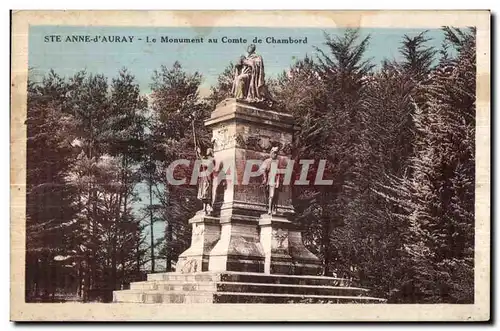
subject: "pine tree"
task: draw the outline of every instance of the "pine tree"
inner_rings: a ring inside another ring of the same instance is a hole
[[[474,235],[474,149],[475,107],[475,30],[467,32],[449,28],[444,28],[446,39],[455,46],[458,53],[456,57],[444,56],[425,85],[425,103],[421,106],[415,105],[417,110],[414,116],[416,135],[414,143],[415,153],[411,160],[411,175],[395,181],[393,191],[397,193],[393,199],[403,211],[401,217],[409,222],[409,229],[403,238],[405,250],[404,263],[406,267],[403,274],[404,279],[398,299],[405,301],[459,303],[469,303],[474,301],[474,265],[473,261]]]
[[[233,97],[231,92],[232,92],[233,83],[234,79],[234,64],[231,62],[218,77],[216,85],[211,87],[211,92],[207,100],[209,109],[214,110],[217,104],[227,98]]]
[[[333,36],[325,35],[328,53],[318,49],[320,55],[318,59],[321,78],[324,82],[329,93],[328,104],[328,121],[332,126],[330,137],[328,141],[329,149],[326,156],[330,164],[333,183],[332,187],[322,187],[325,192],[323,200],[326,204],[322,215],[325,225],[332,223],[344,226],[338,227],[322,227],[329,232],[324,232],[323,236],[325,243],[329,243],[327,252],[329,256],[328,263],[331,269],[335,268],[336,273],[347,277],[362,278],[358,271],[359,261],[358,247],[363,247],[364,234],[363,205],[359,196],[368,189],[360,168],[366,161],[363,138],[364,127],[363,116],[367,87],[371,79],[373,66],[369,60],[364,59],[369,42],[369,36],[361,38],[358,30],[347,29],[343,36]]]
[[[76,226],[73,219],[76,211],[72,203],[75,192],[67,185],[64,177],[74,156],[70,141],[64,133],[64,129],[70,120],[62,111],[68,86],[61,77],[52,71],[39,83],[28,81],[27,136],[27,157],[26,232],[26,300],[31,301],[40,296],[46,297],[55,295],[56,277],[55,273],[58,267],[55,258],[59,256],[67,256],[67,251],[72,248],[71,243],[74,230]],[[54,132],[54,128],[60,129]]]
[[[399,49],[403,59],[399,64],[409,75],[413,81],[420,81],[425,79],[431,71],[435,60],[435,56],[437,52],[434,48],[426,45],[431,39],[425,36],[428,31],[424,31],[415,36],[404,35],[401,47]]]
[[[424,45],[428,41],[424,32],[414,37],[404,36],[400,51],[403,58],[401,62],[384,61],[380,70],[376,72],[366,72],[357,88],[359,99],[361,104],[357,112],[356,141],[349,146],[356,161],[350,166],[351,175],[345,187],[346,226],[335,229],[335,250],[339,255],[338,261],[344,268],[342,273],[357,278],[361,286],[368,286],[379,296],[391,298],[393,292],[398,292],[401,284],[399,280],[404,272],[405,266],[401,264],[403,245],[402,237],[408,230],[408,223],[396,216],[402,211],[377,194],[380,185],[385,185],[390,177],[407,175],[413,149],[414,125],[412,119],[416,103],[424,102],[420,85],[428,76],[434,60],[435,50]]]
[[[139,199],[134,189],[141,180],[141,174],[138,168],[139,163],[144,157],[145,148],[144,135],[146,120],[147,100],[140,95],[139,87],[132,75],[125,68],[119,72],[119,77],[112,80],[110,99],[110,114],[103,125],[106,129],[105,138],[108,153],[119,160],[119,179],[122,189],[118,195],[116,214],[114,218],[113,233],[111,238],[112,244],[111,258],[112,257],[110,278],[108,283],[111,288],[117,289],[117,281],[126,277],[124,260],[121,264],[122,271],[121,275],[117,275],[118,256],[126,256],[125,247],[132,251],[136,246],[128,246],[128,242],[138,240],[130,237],[130,228],[137,227],[138,220],[132,211],[132,204]],[[135,226],[128,223],[136,223]]]
[[[161,207],[160,215],[165,222],[165,246],[160,253],[167,257],[167,269],[170,269],[171,261],[175,261],[180,253],[189,247],[191,235],[188,221],[200,207],[200,203],[196,198],[196,187],[189,185],[189,179],[186,185],[176,186],[168,182],[167,169],[171,162],[178,159],[192,160],[196,159],[192,128],[194,124],[197,136],[206,149],[209,142],[209,135],[203,126],[203,121],[208,115],[208,106],[199,100],[198,90],[201,83],[201,75],[197,72],[190,74],[184,72],[180,63],[175,62],[172,68],[162,67],[154,73],[152,80],[151,108],[152,112],[150,128],[154,147],[155,172],[154,191]],[[183,173],[174,173],[174,177],[190,178],[191,171],[178,166],[175,171]]]
[[[87,301],[90,291],[95,291],[102,286],[102,267],[99,263],[100,259],[101,240],[100,236],[105,222],[109,222],[100,211],[102,207],[104,197],[99,193],[99,177],[105,175],[100,168],[103,164],[102,158],[106,150],[103,125],[109,114],[108,84],[105,76],[101,75],[88,75],[84,72],[80,72],[70,79],[70,87],[66,104],[66,111],[73,115],[74,123],[73,138],[77,141],[81,151],[70,172],[68,178],[73,186],[78,190],[79,200],[78,204],[79,214],[80,233],[81,237],[78,246],[84,262],[82,272],[85,276],[84,283],[83,298]]]
[[[77,209],[78,235],[74,242],[76,255],[79,259],[82,300],[91,300],[99,297],[103,300],[109,300],[111,290],[119,288],[124,281],[136,275],[137,268],[130,264],[137,261],[137,242],[141,236],[139,222],[132,212],[132,204],[136,198],[134,187],[141,180],[136,165],[142,157],[142,140],[144,125],[145,100],[139,96],[138,86],[131,75],[123,70],[113,82],[109,91],[107,78],[101,75],[90,75],[79,73],[70,79],[69,88],[65,105],[65,112],[72,115],[72,129],[66,133],[73,138],[73,143],[79,154],[66,175],[67,182],[78,192],[78,198],[74,203]]]

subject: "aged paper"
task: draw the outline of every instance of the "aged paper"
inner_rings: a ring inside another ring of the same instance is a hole
[[[16,11],[12,13],[11,116],[11,321],[487,321],[490,315],[490,11]],[[278,188],[269,175],[253,187],[225,181],[219,203],[214,177],[185,175],[189,184],[176,185],[180,173],[170,173],[171,160],[200,161],[203,173],[226,170],[228,156],[237,163],[234,170],[254,169],[237,162],[262,161],[264,172],[272,170],[273,159],[289,157],[316,170],[314,183],[292,197],[292,189]],[[207,296],[186,294],[186,285],[170,296],[165,293],[180,279]],[[288,213],[306,216],[300,232],[290,225]],[[388,115],[409,108],[408,120],[397,121]],[[311,190],[323,200],[303,198]],[[254,208],[263,215],[237,214]],[[387,227],[368,225],[378,217]],[[310,143],[297,146],[296,134]],[[339,294],[339,287],[350,289],[349,295]],[[405,129],[398,131],[391,126],[395,122]],[[261,284],[260,278],[279,285]],[[294,128],[292,115],[301,128]],[[311,68],[312,77],[302,73]]]

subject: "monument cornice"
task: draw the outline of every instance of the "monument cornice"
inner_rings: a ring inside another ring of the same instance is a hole
[[[209,119],[205,120],[205,126],[212,127],[220,123],[225,123],[233,121],[257,123],[257,124],[272,127],[281,131],[286,130],[284,131],[292,132],[298,129],[298,127],[295,123],[293,116],[289,114],[277,112],[273,110],[262,109],[249,103],[232,98],[230,99],[226,99],[219,104]]]

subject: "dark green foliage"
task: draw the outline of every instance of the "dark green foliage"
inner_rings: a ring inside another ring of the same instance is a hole
[[[79,72],[67,81],[52,73],[39,84],[29,83],[28,123],[27,230],[27,268],[26,272],[27,300],[55,300],[56,295],[74,294],[86,301],[96,296],[109,300],[109,293],[131,279],[141,277],[139,268],[135,265],[141,262],[140,251],[136,244],[141,238],[141,226],[132,211],[132,204],[135,199],[134,186],[141,179],[134,167],[141,154],[140,142],[144,126],[143,114],[146,104],[139,94],[134,78],[124,71],[113,81],[110,90],[106,77]]]
[[[164,66],[154,73],[153,77],[151,101],[151,138],[155,151],[154,155],[155,169],[152,182],[153,190],[158,201],[157,215],[165,222],[165,242],[159,254],[166,258],[167,269],[171,270],[173,261],[176,261],[179,254],[190,246],[191,230],[187,222],[201,206],[196,197],[196,186],[184,185],[179,186],[171,185],[167,179],[167,168],[173,160],[184,159],[194,161],[196,157],[193,132],[193,125],[196,132],[197,143],[203,149],[207,148],[210,141],[208,132],[203,125],[203,120],[209,116],[209,107],[197,96],[202,76],[197,72],[190,74],[186,73],[179,62],[175,62],[171,68]],[[176,172],[185,171],[185,174],[173,173],[176,178],[190,178],[191,170],[178,167]]]
[[[400,64],[403,69],[408,73],[411,74],[412,79],[417,81],[423,79],[429,74],[434,61],[435,61],[435,55],[438,51],[430,47],[426,47],[425,45],[430,39],[425,37],[426,30],[415,37],[411,37],[406,34],[403,38],[402,46],[400,48],[400,52],[403,57],[403,59]]]
[[[227,98],[232,97],[231,93],[233,85],[235,65],[231,62],[218,77],[216,86],[211,86],[211,93],[207,99],[210,109],[214,109],[217,104],[223,100]]]
[[[402,61],[385,61],[377,71],[363,55],[368,46],[369,37],[360,38],[357,31],[348,30],[344,36],[326,36],[326,50],[318,49],[318,61],[305,57],[280,78],[278,97],[282,110],[292,112],[301,128],[295,138],[295,157],[328,160],[326,175],[334,181],[330,187],[295,187],[294,204],[300,221],[305,227],[306,245],[323,259],[326,273],[355,279],[361,285],[371,288],[375,294],[395,302],[473,302],[474,193],[475,43],[472,34],[445,27],[448,42],[458,53],[451,54],[444,48],[441,61],[436,67],[436,50],[425,45],[428,40],[424,32],[414,37],[404,36],[401,48]]]
[[[411,175],[397,180],[393,187],[392,198],[397,197],[396,204],[403,210],[402,217],[409,225],[408,231],[403,238],[407,268],[405,272],[410,275],[403,284],[405,291],[410,292],[421,301],[428,302],[473,303],[474,299],[474,227],[475,133],[475,31],[464,32],[445,28],[447,38],[457,49],[458,53],[456,57],[444,57],[423,86],[423,91],[426,102],[421,107],[417,106],[413,117],[416,131],[414,142],[415,154],[411,159]]]
[[[63,80],[52,71],[41,84],[36,85],[31,81],[28,86],[27,142],[27,168],[26,179],[27,183],[26,192],[26,231],[27,235],[26,248],[26,298],[41,296],[47,298],[55,292],[55,279],[54,270],[56,269],[55,256],[66,253],[72,246],[73,234],[77,226],[73,220],[76,210],[72,204],[75,192],[73,188],[65,185],[65,174],[71,166],[71,158],[75,155],[68,139],[61,130],[54,132],[53,127],[65,128],[70,120],[62,111],[67,86]]]

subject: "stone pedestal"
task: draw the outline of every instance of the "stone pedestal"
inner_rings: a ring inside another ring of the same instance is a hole
[[[182,273],[198,272],[203,271],[208,271],[209,265],[209,254],[219,239],[221,230],[218,218],[205,215],[203,211],[201,211],[188,221],[192,226],[192,233],[191,246],[179,256],[177,264],[176,270]]]
[[[264,213],[259,220],[260,232],[260,241],[263,248],[265,257],[264,270],[265,273],[291,274],[293,273],[292,263],[293,264],[291,255],[289,253],[289,230],[292,225],[290,221],[283,217],[277,216],[272,216]]]
[[[245,171],[256,171],[259,167],[258,163],[268,158],[271,147],[278,146],[280,159],[286,164],[290,157],[293,133],[296,128],[292,115],[264,109],[232,99],[227,99],[218,105],[205,124],[213,133],[215,159],[219,171],[215,178],[216,196],[214,206],[215,213],[220,218],[221,230],[221,238],[209,254],[209,271],[244,271],[291,274],[296,271],[316,274],[317,268],[311,268],[319,263],[318,259],[302,245],[301,236],[289,219],[294,213],[291,197],[291,185],[283,185],[279,194],[277,213],[271,220],[261,219],[261,215],[267,212],[267,204],[261,176],[245,177]],[[277,238],[285,236],[284,242],[273,241],[273,235]],[[259,161],[254,164],[248,160]],[[285,243],[287,248],[283,249]]]
[[[302,238],[302,232],[295,228],[289,230],[288,235],[289,253],[292,257],[293,265],[293,274],[298,275],[316,275],[320,274],[322,267],[322,263],[319,258],[307,249],[304,244]]]
[[[260,244],[257,226],[253,220],[245,221],[238,219],[225,218],[221,220],[221,235],[220,239],[210,253],[209,258],[209,271],[235,271],[258,272],[264,272],[264,253]]]
[[[260,241],[264,250],[265,258],[264,269],[266,273],[277,274],[317,275],[321,270],[321,261],[304,246],[302,240],[302,234],[297,228],[295,224],[285,217],[265,214],[263,214],[259,220],[260,232]]]
[[[259,216],[266,211],[266,202],[264,196],[264,190],[260,186],[262,177],[251,177],[248,182],[244,182],[245,167],[250,166],[252,171],[258,169],[258,165],[247,164],[248,160],[262,161],[268,157],[271,147],[280,146],[280,158],[288,158],[291,153],[292,136],[295,128],[293,119],[291,115],[260,109],[254,106],[239,102],[234,99],[227,99],[219,104],[205,123],[207,127],[212,129],[213,133],[215,158],[221,168],[215,181],[224,183],[224,189],[215,190],[219,193],[215,202],[216,209],[220,212],[221,219],[237,219],[243,217],[246,221],[254,220],[256,226]],[[289,185],[282,188],[278,209],[280,213],[294,212],[291,202],[291,191]]]

